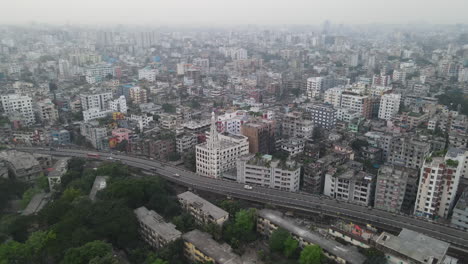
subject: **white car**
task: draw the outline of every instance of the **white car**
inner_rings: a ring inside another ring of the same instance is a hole
[[[249,185],[244,185],[244,189],[251,190],[253,189],[253,187]]]
[[[181,176],[177,173],[175,173],[174,175],[175,177],[179,177]]]
[[[113,160],[115,158],[111,157],[106,158],[109,160]]]

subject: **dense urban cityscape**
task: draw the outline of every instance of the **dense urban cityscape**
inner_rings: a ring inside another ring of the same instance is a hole
[[[118,25],[114,26],[58,25],[35,23],[24,25],[0,25],[0,264],[20,263],[105,264],[132,263],[155,264],[210,263],[214,264],[287,263],[314,264],[326,263],[379,264],[468,264],[468,25],[354,25],[336,24],[328,20],[317,26],[263,25],[186,27]]]

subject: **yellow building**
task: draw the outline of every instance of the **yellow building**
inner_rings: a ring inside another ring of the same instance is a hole
[[[203,232],[199,230],[194,230],[182,235],[184,242],[184,256],[188,259],[193,263],[204,263],[210,261],[215,264],[241,264],[242,262],[239,256],[238,256],[232,252],[232,248],[226,244],[220,244],[214,240],[212,238],[208,233]]]

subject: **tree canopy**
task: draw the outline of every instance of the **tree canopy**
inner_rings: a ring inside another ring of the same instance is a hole
[[[311,245],[304,247],[304,248],[301,252],[299,260],[299,264],[321,264],[324,258],[323,252],[321,248],[317,245]]]

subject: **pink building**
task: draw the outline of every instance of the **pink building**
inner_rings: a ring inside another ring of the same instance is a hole
[[[125,140],[129,141],[129,135],[133,132],[129,129],[123,128],[118,128],[113,130],[112,131],[112,136],[116,138],[118,143],[123,142],[121,141]]]

